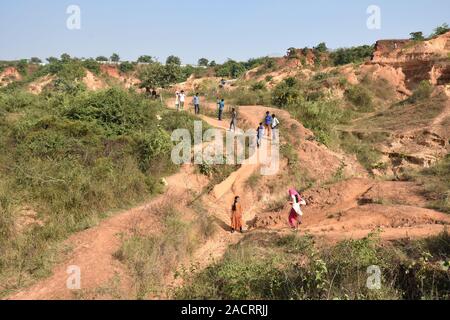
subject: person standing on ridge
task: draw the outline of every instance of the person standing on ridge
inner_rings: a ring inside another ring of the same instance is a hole
[[[175,104],[176,110],[179,111],[180,101],[180,95],[179,91],[176,91],[176,95],[175,99],[176,97]]]
[[[264,123],[260,123],[258,128],[257,129],[257,146],[259,149],[261,145],[262,139],[264,136],[264,129],[265,131],[263,124]]]
[[[193,96],[193,101],[195,112],[196,115],[200,114],[200,102],[199,93],[196,93],[194,97]]]
[[[266,115],[264,122],[265,129],[267,130],[267,137],[271,138],[270,137],[271,133],[271,129],[273,120],[272,115],[271,117],[269,110],[268,112],[267,110]]]
[[[186,98],[184,90],[182,90],[179,96],[179,100],[180,110],[184,110],[185,98]]]
[[[232,111],[232,117],[230,125],[230,131],[231,131],[233,127],[234,131],[235,132],[236,132],[237,120],[237,113],[235,108],[233,108]]]
[[[221,99],[219,103],[218,118],[219,121],[223,121],[222,120],[223,111],[225,107],[225,103],[224,99]]]
[[[277,136],[279,139],[279,128],[280,122],[274,113],[272,116],[272,138],[273,142],[277,142]]]
[[[242,207],[240,201],[240,197],[236,195],[231,211],[231,227],[232,231],[230,232],[234,233],[236,231],[240,231],[242,234],[243,230],[243,222],[242,224],[243,212]]]

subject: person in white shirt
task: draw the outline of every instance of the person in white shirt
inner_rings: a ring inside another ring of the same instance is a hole
[[[177,110],[178,111],[179,111],[180,99],[180,94],[177,90],[176,93],[176,95],[175,106]]]
[[[280,122],[274,113],[272,116],[273,120],[272,121],[272,140],[274,143],[277,142],[277,138],[279,138],[279,128]]]
[[[184,110],[185,96],[185,92],[182,90],[179,96],[180,104],[180,110]]]

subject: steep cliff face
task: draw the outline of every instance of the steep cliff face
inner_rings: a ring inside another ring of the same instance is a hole
[[[448,33],[427,41],[395,40],[381,40],[376,43],[375,50],[372,61],[369,64],[382,67],[393,68],[400,74],[404,74],[404,85],[409,90],[413,90],[421,81],[426,80],[435,85],[445,85],[450,83],[450,31]]]

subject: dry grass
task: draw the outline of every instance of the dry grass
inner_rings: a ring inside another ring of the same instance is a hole
[[[179,264],[189,258],[199,244],[214,234],[215,230],[215,226],[213,220],[197,205],[197,212],[195,217],[191,219],[186,219],[181,210],[175,206],[170,199],[166,199],[157,209],[156,215],[161,219],[163,227],[160,233],[150,235],[139,232],[139,228],[134,231],[123,243],[121,248],[116,252],[115,257],[120,261],[127,265],[132,276],[136,297],[138,299],[144,299],[154,296],[160,296],[164,294],[164,281],[171,273],[175,271]]]

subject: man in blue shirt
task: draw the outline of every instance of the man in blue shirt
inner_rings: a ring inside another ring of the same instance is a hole
[[[195,110],[195,114],[200,114],[200,103],[199,92],[198,94],[197,92],[193,98],[193,102]]]
[[[219,121],[222,121],[223,109],[224,111],[225,104],[224,99],[220,99],[222,100],[219,103],[218,118]]]
[[[264,125],[267,132],[267,135],[270,139],[272,127],[272,123],[273,119],[268,110],[266,113],[265,121],[264,119]]]

